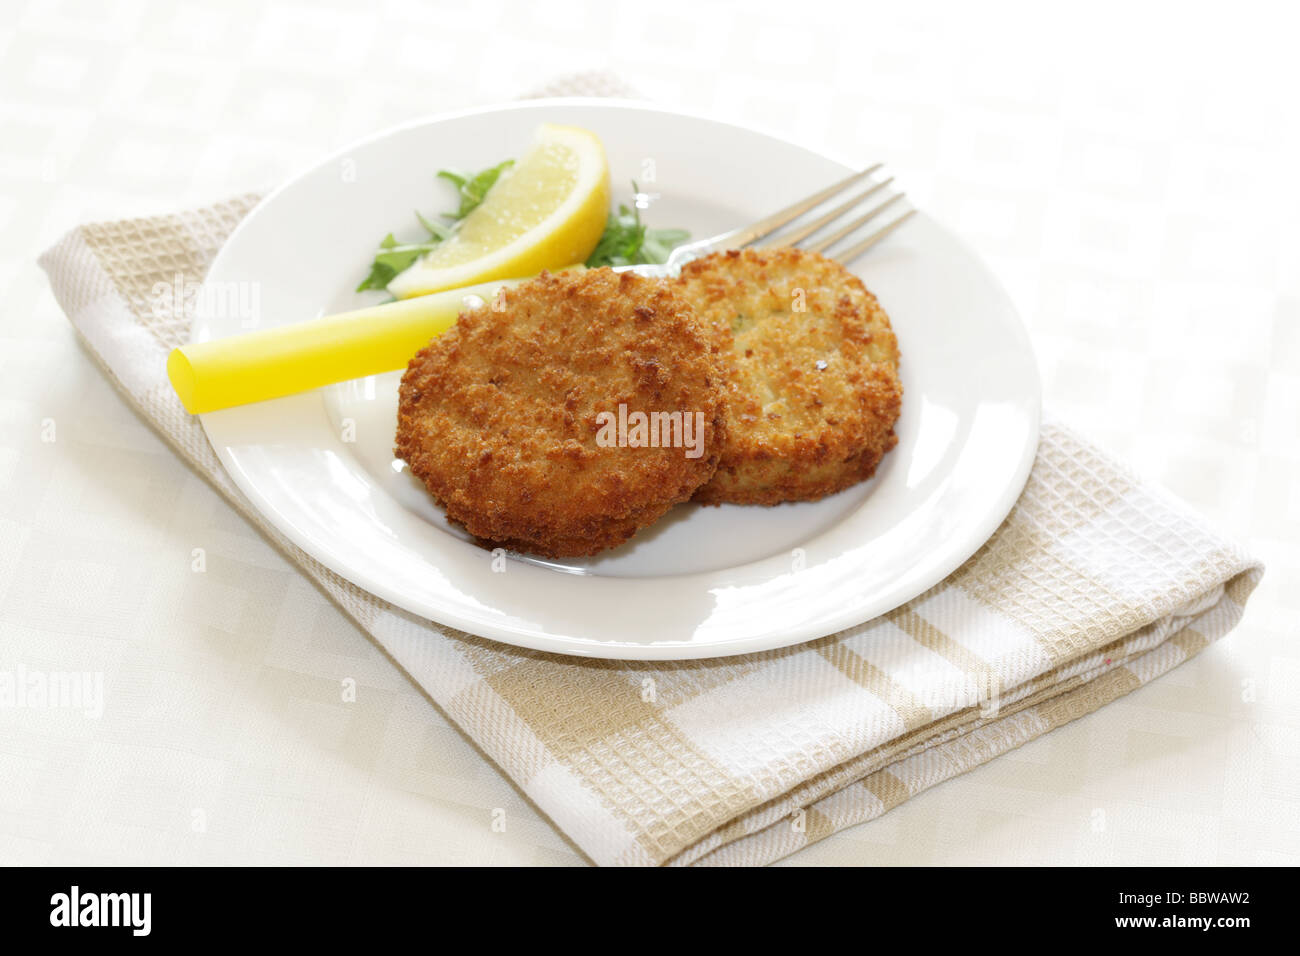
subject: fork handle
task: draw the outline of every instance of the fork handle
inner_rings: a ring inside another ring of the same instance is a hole
[[[187,412],[198,414],[289,395],[327,385],[405,367],[414,354],[453,325],[471,295],[490,302],[498,290],[526,280],[504,280],[412,298],[305,321],[187,345],[173,350],[168,357],[166,374]]]

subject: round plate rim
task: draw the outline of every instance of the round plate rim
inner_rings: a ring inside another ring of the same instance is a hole
[[[990,508],[967,539],[969,547],[955,548],[945,561],[935,563],[927,584],[868,606],[868,614],[858,608],[839,615],[823,616],[805,630],[797,627],[763,635],[722,639],[707,643],[684,640],[649,643],[569,637],[538,633],[526,628],[504,627],[450,613],[444,617],[428,614],[430,621],[514,646],[576,657],[660,661],[723,657],[773,650],[805,643],[869,621],[903,605],[948,577],[980,549],[1011,511],[1027,483],[1041,438],[1042,404],[1041,378],[1036,363],[1029,363],[1034,393],[1030,412],[1032,417],[1020,458],[997,503]],[[706,113],[667,107],[631,98],[574,96],[538,98],[431,114],[374,132],[333,151],[304,168],[262,197],[229,235],[214,258],[204,279],[218,271],[223,258],[260,212],[282,194],[326,164],[340,160],[363,147],[411,129],[477,115],[573,106],[644,111],[708,122],[788,143],[788,138],[760,125],[719,119]],[[340,564],[277,510],[226,447],[213,439],[208,415],[199,415],[205,434],[227,473],[268,523],[313,559],[361,589],[406,611],[424,617],[428,607],[411,607],[410,600],[378,579]],[[980,272],[985,280],[1003,296],[1016,321],[1011,324],[1023,350],[1033,355],[1031,339],[1003,286],[964,239],[936,224]],[[799,147],[848,169],[855,168],[836,153]],[[207,318],[196,314],[190,330],[191,342]]]

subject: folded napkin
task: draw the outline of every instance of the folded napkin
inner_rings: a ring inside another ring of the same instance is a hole
[[[175,450],[383,647],[585,852],[599,864],[761,864],[781,858],[840,829],[875,818],[908,798],[1140,687],[1203,649],[1235,626],[1263,568],[1158,490],[1147,486],[1064,426],[1048,419],[1026,489],[1009,517],[980,551],[941,585],[877,620],[802,646],[740,657],[668,663],[585,660],[510,648],[417,618],[365,592],[313,560],[267,523],[225,474],[197,419],[185,413],[164,376],[168,350],[187,341],[190,318],[154,286],[201,276],[231,231],[258,199],[247,195],[192,212],[78,227],[42,256],[55,296],[108,377]],[[610,92],[607,80],[579,77],[584,92]]]

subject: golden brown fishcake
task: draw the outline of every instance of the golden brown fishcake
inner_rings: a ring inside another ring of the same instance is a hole
[[[694,497],[704,503],[774,504],[785,501],[814,500],[870,478],[883,455],[897,443],[893,428],[900,411],[902,389],[897,372],[900,353],[887,315],[858,278],[836,262],[819,255],[794,249],[748,250],[717,253],[686,264],[677,283],[682,293],[712,330],[729,368],[726,439],[717,473]]]
[[[716,470],[724,433],[723,386],[725,375],[718,352],[700,321],[670,283],[599,268],[581,273],[547,274],[503,293],[495,303],[463,312],[454,327],[415,355],[402,378],[395,452],[457,522],[488,543],[555,557],[589,555],[623,542],[674,504],[688,499]],[[629,447],[609,442],[618,435],[601,428],[623,405],[627,413],[681,413],[680,421],[702,422],[702,431],[676,434],[693,447]]]

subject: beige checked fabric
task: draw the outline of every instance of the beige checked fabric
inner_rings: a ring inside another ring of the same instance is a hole
[[[155,284],[202,275],[229,233],[258,200],[251,195],[176,215],[81,226],[41,256],[55,295],[90,351],[123,394],[184,459],[365,629],[594,861],[600,864],[745,865],[772,862],[845,827],[873,819],[930,786],[962,773],[1153,680],[1227,633],[1239,619],[1263,568],[1158,490],[1145,485],[1070,430],[1048,419],[1027,488],[1009,517],[978,553],[941,585],[877,620],[799,647],[733,658],[662,663],[585,660],[514,649],[415,618],[363,591],[304,554],[265,521],[224,473],[197,419],[186,414],[165,380],[165,355],[187,339],[189,322],[154,295]]]

